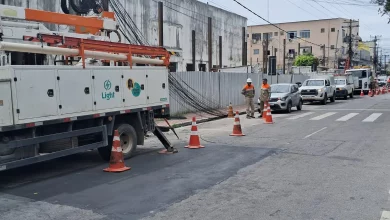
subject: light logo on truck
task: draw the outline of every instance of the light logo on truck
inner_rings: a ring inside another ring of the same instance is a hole
[[[104,83],[104,89],[108,92],[102,92],[102,99],[111,100],[109,99],[115,98],[115,92],[111,92],[107,91],[110,90],[112,86],[111,82],[109,81],[111,80],[106,80]]]

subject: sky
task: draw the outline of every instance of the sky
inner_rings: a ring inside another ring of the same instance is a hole
[[[256,13],[272,23],[276,23],[298,21],[323,19],[340,17],[348,19],[352,19],[359,20],[360,24],[359,34],[365,42],[372,40],[375,35],[380,36],[379,46],[383,49],[383,54],[390,54],[390,24],[388,24],[388,15],[382,16],[378,13],[379,6],[370,3],[370,0],[236,0],[249,8]],[[232,12],[248,18],[248,25],[265,24],[267,23],[251,13],[232,0],[198,0]]]

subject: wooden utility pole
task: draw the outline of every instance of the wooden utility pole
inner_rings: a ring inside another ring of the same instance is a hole
[[[159,1],[158,4],[158,22],[159,38],[159,46],[163,47],[164,46],[163,37],[164,36],[163,31],[163,2]]]
[[[285,73],[286,69],[286,39],[283,39],[283,74],[286,74],[286,71]]]
[[[324,68],[326,64],[325,59],[326,57],[325,56],[326,52],[325,54],[325,48],[326,48],[325,44],[321,46],[321,48],[323,51],[322,50],[323,56],[322,64]]]
[[[222,44],[222,36],[219,36],[219,64],[220,68],[223,68],[222,57],[222,47],[223,49]]]
[[[347,26],[342,26],[342,28],[347,28],[349,29],[348,46],[348,52],[349,60],[350,64],[349,67],[352,67],[352,62],[354,53],[353,50],[352,46],[353,46],[352,29],[355,27],[359,27],[359,25],[353,25],[353,22],[358,22],[351,19],[347,22],[343,22],[350,24]]]
[[[247,66],[247,45],[246,38],[247,40],[246,31],[246,27],[242,27],[242,66]]]
[[[213,68],[212,63],[212,18],[210,17],[208,17],[208,72],[209,70],[211,73],[212,66]]]

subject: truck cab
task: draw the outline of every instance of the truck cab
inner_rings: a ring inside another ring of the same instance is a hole
[[[322,104],[326,106],[328,98],[331,102],[334,102],[336,97],[336,87],[334,83],[334,77],[332,76],[319,76],[309,79],[305,80],[300,88],[301,95],[304,102],[311,102],[318,101],[322,103]]]
[[[363,92],[366,96],[368,94],[369,90],[370,76],[371,78],[372,72],[370,68],[362,68],[360,69],[355,69],[347,70],[346,72],[347,74],[351,74],[354,77],[358,78],[358,85],[355,89],[356,92],[359,93],[363,90]]]
[[[337,76],[335,77],[336,91],[336,98],[342,98],[346,100],[348,97],[353,98],[354,89],[354,85],[353,81],[350,80],[353,79],[352,75],[345,75],[343,76]]]

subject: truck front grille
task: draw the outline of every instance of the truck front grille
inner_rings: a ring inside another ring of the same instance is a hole
[[[309,90],[305,90],[305,89],[301,91],[301,95],[313,95],[317,96],[318,94],[318,90],[313,89]]]

